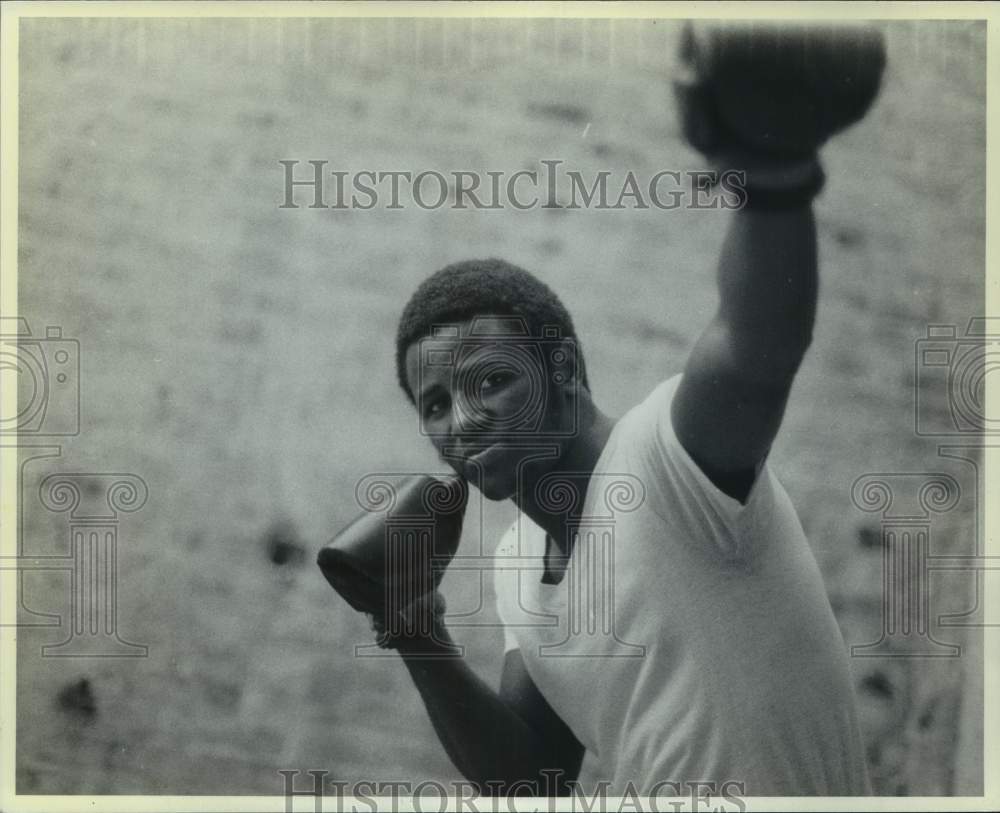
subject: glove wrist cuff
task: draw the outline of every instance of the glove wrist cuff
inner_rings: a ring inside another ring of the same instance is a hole
[[[420,599],[409,606],[383,619],[373,619],[373,625],[377,634],[376,642],[382,649],[396,649],[403,655],[444,656],[461,654],[461,649],[453,643],[444,624],[446,602],[440,592],[436,591],[430,596]]]
[[[798,159],[783,159],[735,157],[718,162],[723,171],[740,172],[746,194],[745,209],[774,210],[796,208],[809,204],[824,188],[826,177],[818,157],[814,155]]]

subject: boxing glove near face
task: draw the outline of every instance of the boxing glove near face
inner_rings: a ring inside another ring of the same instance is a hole
[[[707,156],[747,152],[778,158],[798,159],[813,155],[828,138],[864,117],[876,97],[886,61],[884,40],[881,31],[869,25],[835,25],[760,22],[735,24],[689,23],[682,34],[679,74],[674,84],[684,136],[695,148]]]
[[[462,478],[420,475],[400,478],[367,478],[359,485],[358,498],[365,510],[318,553],[317,563],[329,583],[355,610],[389,618],[439,586],[444,571],[458,547],[468,495],[468,486]]]

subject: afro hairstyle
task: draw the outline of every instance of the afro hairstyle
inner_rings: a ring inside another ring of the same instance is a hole
[[[449,265],[432,274],[420,284],[406,305],[399,320],[396,339],[396,362],[398,381],[412,404],[416,401],[406,379],[405,360],[407,350],[413,342],[430,335],[434,326],[468,320],[478,315],[515,316],[523,318],[534,337],[542,337],[544,328],[557,327],[559,338],[572,340],[576,347],[576,362],[580,385],[589,390],[585,366],[571,317],[559,298],[546,284],[524,269],[499,259],[461,261]]]

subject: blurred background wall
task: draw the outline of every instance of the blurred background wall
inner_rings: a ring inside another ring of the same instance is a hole
[[[365,473],[437,467],[394,378],[392,333],[404,300],[424,275],[457,258],[501,256],[535,271],[563,297],[576,322],[598,403],[619,415],[679,367],[714,306],[714,266],[727,215],[703,211],[283,210],[283,160],[329,160],[329,170],[517,170],[554,158],[586,174],[705,167],[679,138],[668,84],[678,27],[669,21],[34,19],[20,22],[19,306],[36,338],[52,325],[79,342],[80,432],[66,437],[23,437],[21,543],[31,557],[67,555],[72,515],[41,502],[43,479],[53,473],[132,473],[149,488],[144,506],[117,517],[118,636],[149,648],[145,658],[49,657],[69,634],[71,582],[67,572],[25,572],[18,651],[18,792],[25,793],[279,794],[282,769],[324,769],[331,780],[456,778],[400,662],[354,657],[354,645],[370,641],[366,625],[330,590],[312,563],[317,548],[356,512],[354,485]],[[889,62],[882,97],[869,117],[824,150],[830,183],[818,204],[823,288],[816,335],[771,460],[801,513],[849,646],[873,643],[882,636],[882,543],[886,511],[861,511],[851,492],[856,479],[869,473],[948,473],[963,488],[957,505],[933,515],[931,550],[973,553],[978,528],[975,465],[938,453],[941,441],[975,442],[951,424],[948,387],[922,368],[917,344],[932,323],[964,326],[984,309],[985,24],[923,21],[888,25]],[[873,778],[880,794],[974,794],[982,785],[977,756],[982,700],[973,669],[983,620],[974,576],[942,571],[929,580],[933,644],[899,636],[853,660]],[[452,607],[476,625],[454,628],[476,669],[496,684],[501,656],[489,581],[472,572],[450,574],[443,585]],[[513,514],[510,505],[476,505],[461,552],[485,552]],[[73,393],[54,388],[47,420],[73,411]],[[919,435],[913,422],[917,401],[946,437]],[[902,657],[946,644],[962,646],[962,657]],[[84,499],[105,499],[90,479]],[[936,622],[947,612],[960,620],[948,628]]]

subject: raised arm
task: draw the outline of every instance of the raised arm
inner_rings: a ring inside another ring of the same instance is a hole
[[[719,308],[690,354],[670,412],[677,438],[695,461],[722,490],[743,502],[779,428],[793,381],[811,341],[816,309],[817,277],[816,231],[811,203],[826,181],[817,152],[829,137],[862,118],[877,95],[885,60],[881,32],[868,26],[786,26],[756,25],[687,27],[682,38],[675,89],[684,136],[720,171],[743,171],[745,208],[733,214],[723,246],[718,270]]]
[[[734,213],[723,245],[718,269],[719,309],[691,351],[672,408],[673,429],[689,454],[720,488],[740,500],[745,499],[757,469],[766,456],[781,422],[793,380],[810,343],[816,308],[817,284],[817,261],[815,223],[809,204],[787,210],[765,211],[745,210]]]

